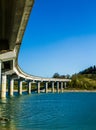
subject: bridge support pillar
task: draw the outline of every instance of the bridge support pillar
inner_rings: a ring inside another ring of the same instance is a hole
[[[66,82],[64,82],[64,88],[66,88]]]
[[[63,92],[63,82],[61,82],[61,92]]]
[[[54,82],[52,82],[52,91],[54,94]]]
[[[48,82],[45,82],[45,93],[48,93]]]
[[[22,84],[23,82],[22,81],[18,81],[18,94],[21,95],[22,95]]]
[[[13,90],[14,86],[14,80],[12,79],[10,80],[9,78],[9,82],[8,86],[9,90],[8,91],[10,92],[8,92],[10,96],[11,96],[15,95],[13,94],[14,92],[14,88]]]
[[[28,94],[31,94],[31,82],[28,82]]]
[[[1,72],[2,66],[2,61],[0,59],[0,95],[1,97],[1,92],[2,84],[1,77],[2,77],[1,73],[3,72]]]
[[[57,82],[57,91],[59,94],[59,82]]]
[[[37,82],[37,93],[40,93],[40,82]]]
[[[5,74],[3,74],[2,77],[2,82],[1,89],[1,93],[0,94],[1,98],[6,98],[6,91],[7,79]]]

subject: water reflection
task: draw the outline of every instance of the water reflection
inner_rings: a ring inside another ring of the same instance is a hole
[[[96,93],[85,93],[87,94],[81,93],[65,93],[61,94],[37,94],[18,96],[1,100],[0,101],[0,118],[7,119],[9,120],[5,121],[7,120],[0,120],[0,130],[25,130],[23,129],[32,130],[50,130],[61,129],[71,130],[78,129],[91,130],[92,128],[95,130],[96,128],[96,103],[95,101],[96,97]]]
[[[19,106],[19,101],[20,97],[18,97],[20,96],[6,99],[0,99],[0,130],[4,130],[2,129],[7,130],[16,130],[17,128],[16,127],[16,123],[17,125],[19,120],[15,117],[19,116],[16,114],[19,114],[21,110]]]

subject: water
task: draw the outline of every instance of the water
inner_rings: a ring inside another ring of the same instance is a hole
[[[81,93],[69,92],[71,93],[67,93],[57,94],[58,93],[52,94],[43,94],[45,93],[39,94],[34,94],[28,95],[18,96],[4,100],[0,100],[0,117],[8,118],[10,120],[6,121],[0,121],[0,130],[96,130],[96,93]]]

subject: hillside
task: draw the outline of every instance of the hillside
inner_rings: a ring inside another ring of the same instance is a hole
[[[95,64],[92,68],[92,66],[78,73],[81,74],[96,74],[96,68]]]
[[[96,89],[96,66],[91,67],[93,66],[90,67],[82,71],[77,74],[74,74],[72,77],[72,81],[69,86],[73,88],[80,89],[88,89],[89,90]]]

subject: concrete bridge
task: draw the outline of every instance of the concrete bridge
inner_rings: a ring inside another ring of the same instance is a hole
[[[30,14],[34,1],[32,0],[0,0],[0,97],[2,98],[6,98],[6,89],[8,86],[8,91],[10,96],[13,96],[14,88],[14,82],[15,80],[18,81],[18,93],[21,94],[22,94],[22,84],[23,82],[27,82],[28,84],[28,93],[31,93],[31,86],[32,82],[36,82],[37,84],[37,92],[40,93],[40,83],[43,82],[45,83],[45,91],[47,94],[48,90],[48,83],[51,82],[52,84],[52,92],[54,92],[54,83],[56,84],[57,82],[57,89],[59,92],[59,84],[61,85],[61,89],[63,92],[64,82],[66,87],[66,82],[67,82],[71,81],[68,79],[64,79],[48,78],[40,77],[27,74],[21,70],[21,69],[18,65],[18,57],[19,51],[24,33],[28,20]]]

